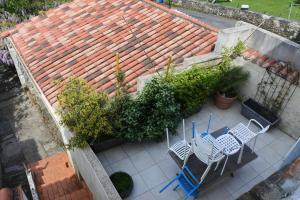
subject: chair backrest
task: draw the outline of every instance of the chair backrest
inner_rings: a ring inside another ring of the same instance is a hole
[[[187,166],[184,166],[184,167],[181,171],[180,173],[186,180],[189,184],[195,187],[196,187],[201,184],[199,182]]]
[[[192,139],[192,148],[194,153],[198,159],[207,164],[209,164],[209,162],[213,152],[213,145],[210,143],[204,140],[201,136],[197,135]]]

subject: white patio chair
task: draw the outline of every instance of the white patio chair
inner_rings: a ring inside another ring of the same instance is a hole
[[[237,153],[241,148],[241,146],[237,140],[230,134],[224,134],[215,139],[219,142],[220,146],[221,144],[224,148],[223,153],[225,154],[226,158],[220,175],[222,176],[228,160],[228,157]]]
[[[202,138],[198,133],[192,140],[192,148],[191,150],[200,161],[201,161],[208,166],[207,167],[202,176],[200,180],[200,183],[202,183],[214,163],[216,163],[215,171],[218,168],[220,161],[225,157],[223,153],[223,147],[220,145],[218,143],[212,136],[208,135]],[[185,162],[186,163],[188,158],[187,158]]]
[[[191,146],[186,140],[185,123],[184,118],[183,120],[183,140],[177,142],[171,146],[170,147],[169,135],[168,128],[166,128],[167,142],[168,149],[174,153],[177,157],[183,161],[188,157],[190,152],[191,152]],[[184,164],[183,165],[184,167]]]
[[[250,119],[247,125],[245,125],[242,123],[240,123],[235,126],[231,129],[229,131],[230,135],[231,134],[238,139],[241,143],[241,149],[238,160],[238,164],[241,162],[242,158],[243,151],[244,149],[244,145],[254,140],[253,146],[252,149],[252,153],[254,152],[256,141],[258,136],[263,133],[267,132],[270,126],[263,127],[259,122],[254,119]],[[250,128],[251,123],[253,123],[259,126],[260,130],[258,131],[252,131]]]

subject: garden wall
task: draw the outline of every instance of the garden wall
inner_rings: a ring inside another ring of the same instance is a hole
[[[283,18],[270,16],[250,11],[243,11],[239,9],[235,8],[227,7],[220,5],[213,4],[202,1],[196,0],[173,0],[173,3],[179,6],[186,8],[191,9],[205,13],[234,19],[244,21],[258,26],[264,21],[261,27],[265,29],[295,41],[300,42],[300,22],[290,21]]]
[[[76,149],[67,151],[70,161],[79,177],[83,179],[87,185],[95,200],[121,200],[121,198],[110,180],[110,179],[98,158],[89,146],[83,149]],[[55,109],[51,106],[31,75],[27,70],[24,63],[22,59],[19,55],[12,43],[9,39],[5,39],[4,42],[7,47],[8,47],[10,54],[13,59],[17,72],[21,82],[22,86],[27,87],[30,91],[36,98],[37,102],[40,106],[44,114],[48,114],[53,121],[53,125],[57,127],[61,135],[60,136],[64,144],[68,144],[69,139],[74,135],[66,128],[60,125],[58,116],[56,114]]]
[[[266,55],[270,58],[283,61],[292,64],[290,65],[300,71],[300,45],[278,35],[244,22],[237,22],[236,27],[232,28],[224,29],[219,32],[214,54],[220,54],[224,46],[231,47],[235,46],[239,37],[250,48],[254,49],[260,52],[261,54]],[[281,116],[281,120],[279,124],[280,129],[296,139],[300,138],[300,125],[299,121],[300,117],[300,88],[297,87],[296,91],[285,109]],[[245,69],[249,71],[251,76],[248,82],[241,91],[243,95],[244,99],[248,97],[254,97],[257,87],[257,83],[259,83],[264,73],[265,69],[249,61],[246,61],[242,59],[237,59],[235,64],[245,67]]]
[[[298,86],[296,90],[292,97],[281,115],[281,119],[279,123],[279,128],[284,132],[296,139],[300,138],[300,125],[299,121],[300,117],[300,89]],[[264,75],[265,69],[260,66],[242,58],[237,58],[234,62],[235,65],[241,66],[246,70],[250,72],[250,77],[246,84],[242,87],[240,91],[242,99],[245,100],[250,97],[254,98],[257,88],[257,83],[259,83]]]
[[[283,37],[252,25],[251,24],[239,21],[237,22],[235,27],[221,30],[218,34],[218,37],[215,49],[215,53],[221,53],[223,46],[230,47],[234,46],[238,42],[237,37],[238,38],[246,43],[247,47],[254,49],[258,51],[262,54],[274,59],[290,63],[294,67],[300,70],[300,45]]]

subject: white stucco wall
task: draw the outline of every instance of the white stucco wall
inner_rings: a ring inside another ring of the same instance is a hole
[[[285,108],[280,117],[281,119],[279,123],[279,127],[282,131],[296,139],[300,138],[300,89],[298,86],[294,94]],[[243,100],[245,100],[250,97],[254,97],[257,89],[257,85],[261,80],[265,72],[265,69],[255,64],[254,64],[250,61],[245,60],[242,58],[238,58],[234,61],[236,65],[241,66],[246,70],[250,72],[250,77],[246,84],[241,88],[240,93]]]

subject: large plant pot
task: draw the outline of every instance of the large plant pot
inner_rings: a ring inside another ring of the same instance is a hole
[[[218,91],[214,98],[215,105],[219,108],[222,109],[226,109],[230,108],[233,104],[237,97],[228,97],[221,95]]]
[[[118,138],[111,138],[104,140],[98,143],[90,144],[90,145],[92,149],[95,153],[99,153],[100,152],[114,147],[124,143],[124,141],[122,139]]]
[[[112,182],[122,199],[128,198],[131,193],[134,185],[134,184],[131,176],[124,172],[116,172],[110,176],[110,178]]]
[[[264,127],[270,125],[270,126],[274,126],[280,120],[278,116],[277,116],[269,110],[254,100],[250,98],[249,99],[243,102],[242,105],[241,114],[247,118],[249,119],[253,119],[257,120],[260,124],[264,126]]]

